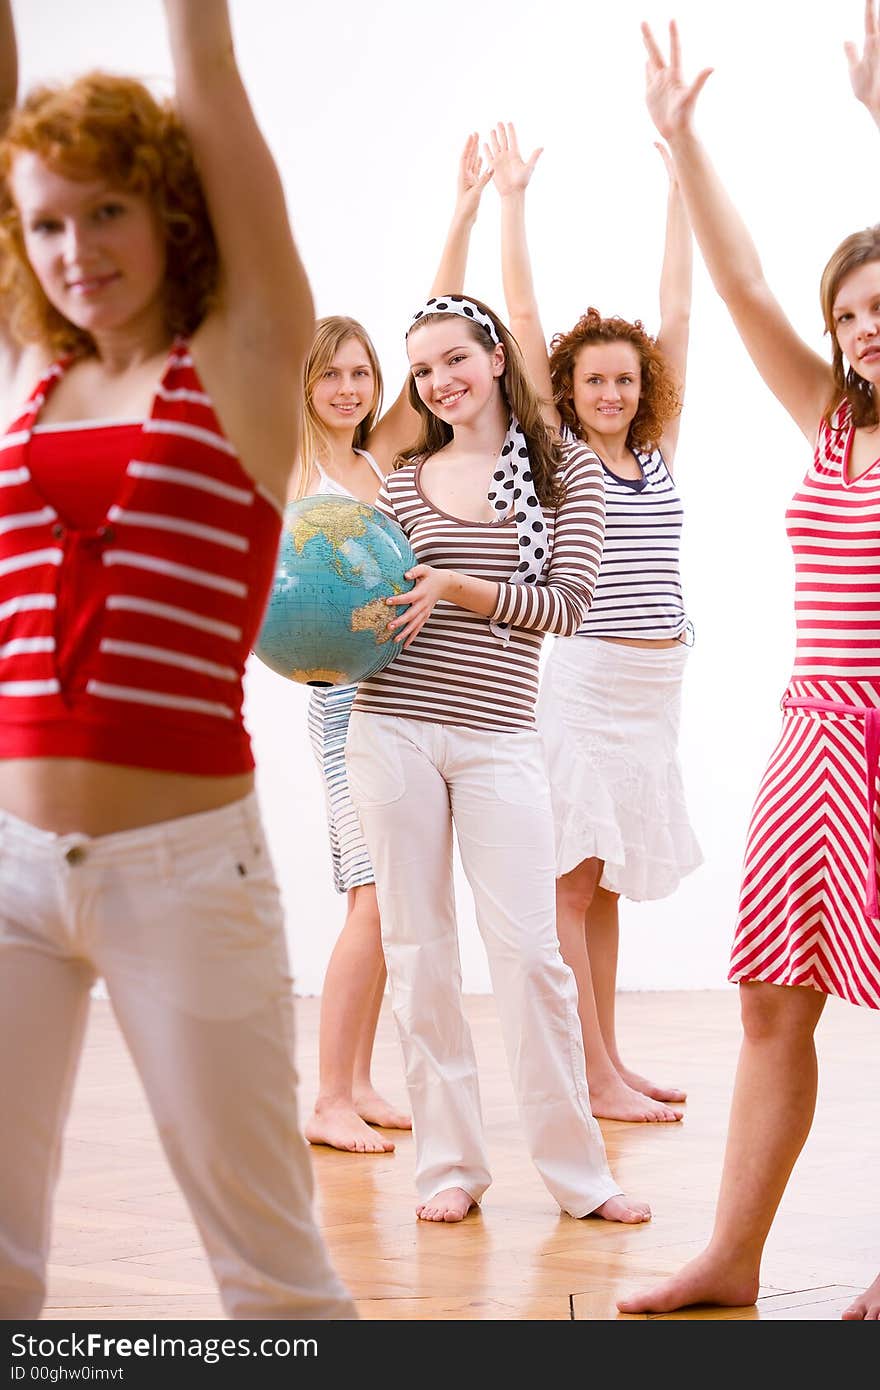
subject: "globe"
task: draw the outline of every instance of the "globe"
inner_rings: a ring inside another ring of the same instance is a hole
[[[359,682],[387,666],[402,648],[388,624],[406,610],[385,604],[385,597],[407,591],[413,586],[404,573],[419,562],[402,529],[371,505],[339,495],[315,494],[286,505],[276,568],[263,623],[254,647],[255,654],[265,664],[283,677],[311,686],[326,687]]]

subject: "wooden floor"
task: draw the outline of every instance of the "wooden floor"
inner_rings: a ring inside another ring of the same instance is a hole
[[[631,1063],[689,1089],[686,1119],[679,1126],[602,1123],[612,1167],[625,1190],[650,1201],[655,1215],[649,1225],[630,1227],[561,1216],[525,1156],[491,997],[472,996],[466,1001],[481,1069],[484,1111],[494,1178],[479,1215],[458,1226],[427,1225],[414,1220],[412,1137],[402,1135],[392,1156],[356,1156],[313,1147],[319,1218],[337,1269],[351,1290],[363,1320],[615,1320],[618,1293],[674,1269],[701,1246],[709,1231],[720,1168],[739,1033],[737,994],[726,992],[627,993],[619,999],[619,1031]],[[47,1319],[219,1319],[223,1313],[189,1214],[172,1180],[108,1003],[95,1000],[76,1092],[56,1206]],[[820,1028],[820,1094],[817,1118],[768,1243],[760,1298],[753,1309],[688,1311],[674,1318],[837,1320],[842,1309],[875,1275],[880,1259],[880,1080],[877,1015],[831,1000]],[[302,1108],[309,1106],[315,1091],[318,999],[297,1000]],[[377,1039],[374,1078],[392,1099],[405,1098],[398,1049],[386,1003]]]

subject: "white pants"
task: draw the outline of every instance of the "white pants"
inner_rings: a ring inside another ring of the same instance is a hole
[[[533,730],[502,734],[355,711],[350,722],[346,753],[350,792],[359,813],[374,868],[393,1009],[400,1036],[414,1123],[417,1189],[423,1201],[450,1187],[461,1187],[479,1202],[491,1179],[485,1148],[475,1055],[463,1008],[453,885],[452,828],[455,824],[462,864],[474,895],[477,921],[486,948],[508,1058],[530,1154],[549,1191],[564,1211],[581,1218],[621,1190],[609,1172],[601,1129],[591,1114],[574,976],[560,955],[555,923],[555,870],[552,814],[540,740]]]
[[[93,981],[101,974],[146,1092],[165,1151],[192,1211],[229,1316],[238,1319],[356,1319],[355,1307],[331,1266],[314,1217],[310,1156],[298,1126],[291,984],[279,897],[254,795],[219,810],[97,838],[76,834],[54,835],[0,813],[0,1116],[4,1168],[0,1185],[0,1318],[35,1319],[43,1306],[53,1191]]]

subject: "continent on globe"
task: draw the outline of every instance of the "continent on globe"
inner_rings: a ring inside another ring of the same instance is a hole
[[[361,608],[353,610],[351,617],[354,631],[373,631],[378,642],[386,642],[393,639],[394,635],[388,625],[390,620],[396,615],[396,611],[392,611],[383,599],[370,601]]]
[[[324,687],[337,685],[346,683],[343,673],[331,671],[307,670],[295,671],[289,672],[289,678],[300,683]]]
[[[290,531],[295,549],[301,554],[310,541],[318,540],[327,543],[331,548],[331,560],[341,579],[346,577],[344,546],[353,539],[365,536],[369,518],[365,513],[377,510],[359,502],[355,503],[355,510],[350,509],[342,516],[335,505],[336,499],[331,496],[317,495],[316,504],[305,516],[298,515],[291,520]]]
[[[353,684],[386,667],[402,649],[389,625],[400,612],[383,601],[412,587],[404,574],[419,562],[402,529],[375,508],[358,500],[318,493],[286,505],[276,567],[263,624],[254,647],[255,654],[275,672],[298,683],[319,686]]]

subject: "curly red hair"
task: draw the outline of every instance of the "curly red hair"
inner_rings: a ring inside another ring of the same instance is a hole
[[[104,179],[114,189],[143,196],[152,202],[166,237],[165,312],[169,333],[188,335],[199,325],[217,293],[218,257],[214,235],[189,141],[171,102],[159,103],[144,85],[135,79],[94,71],[65,86],[42,86],[33,90],[13,112],[0,140],[0,289],[11,328],[20,340],[45,343],[55,353],[94,351],[92,340],[51,306],[37,280],[26,255],[21,225],[7,177],[18,152],[33,151],[53,172],[72,179]]]
[[[573,397],[573,379],[577,358],[582,348],[596,343],[627,342],[635,348],[641,364],[641,385],[639,405],[629,429],[627,444],[646,453],[657,447],[667,424],[680,413],[682,406],[681,392],[662,354],[640,320],[631,322],[616,316],[603,318],[592,305],[569,332],[556,334],[552,339],[549,361],[554,402],[565,424],[578,438],[585,439],[585,432],[574,410]]]

